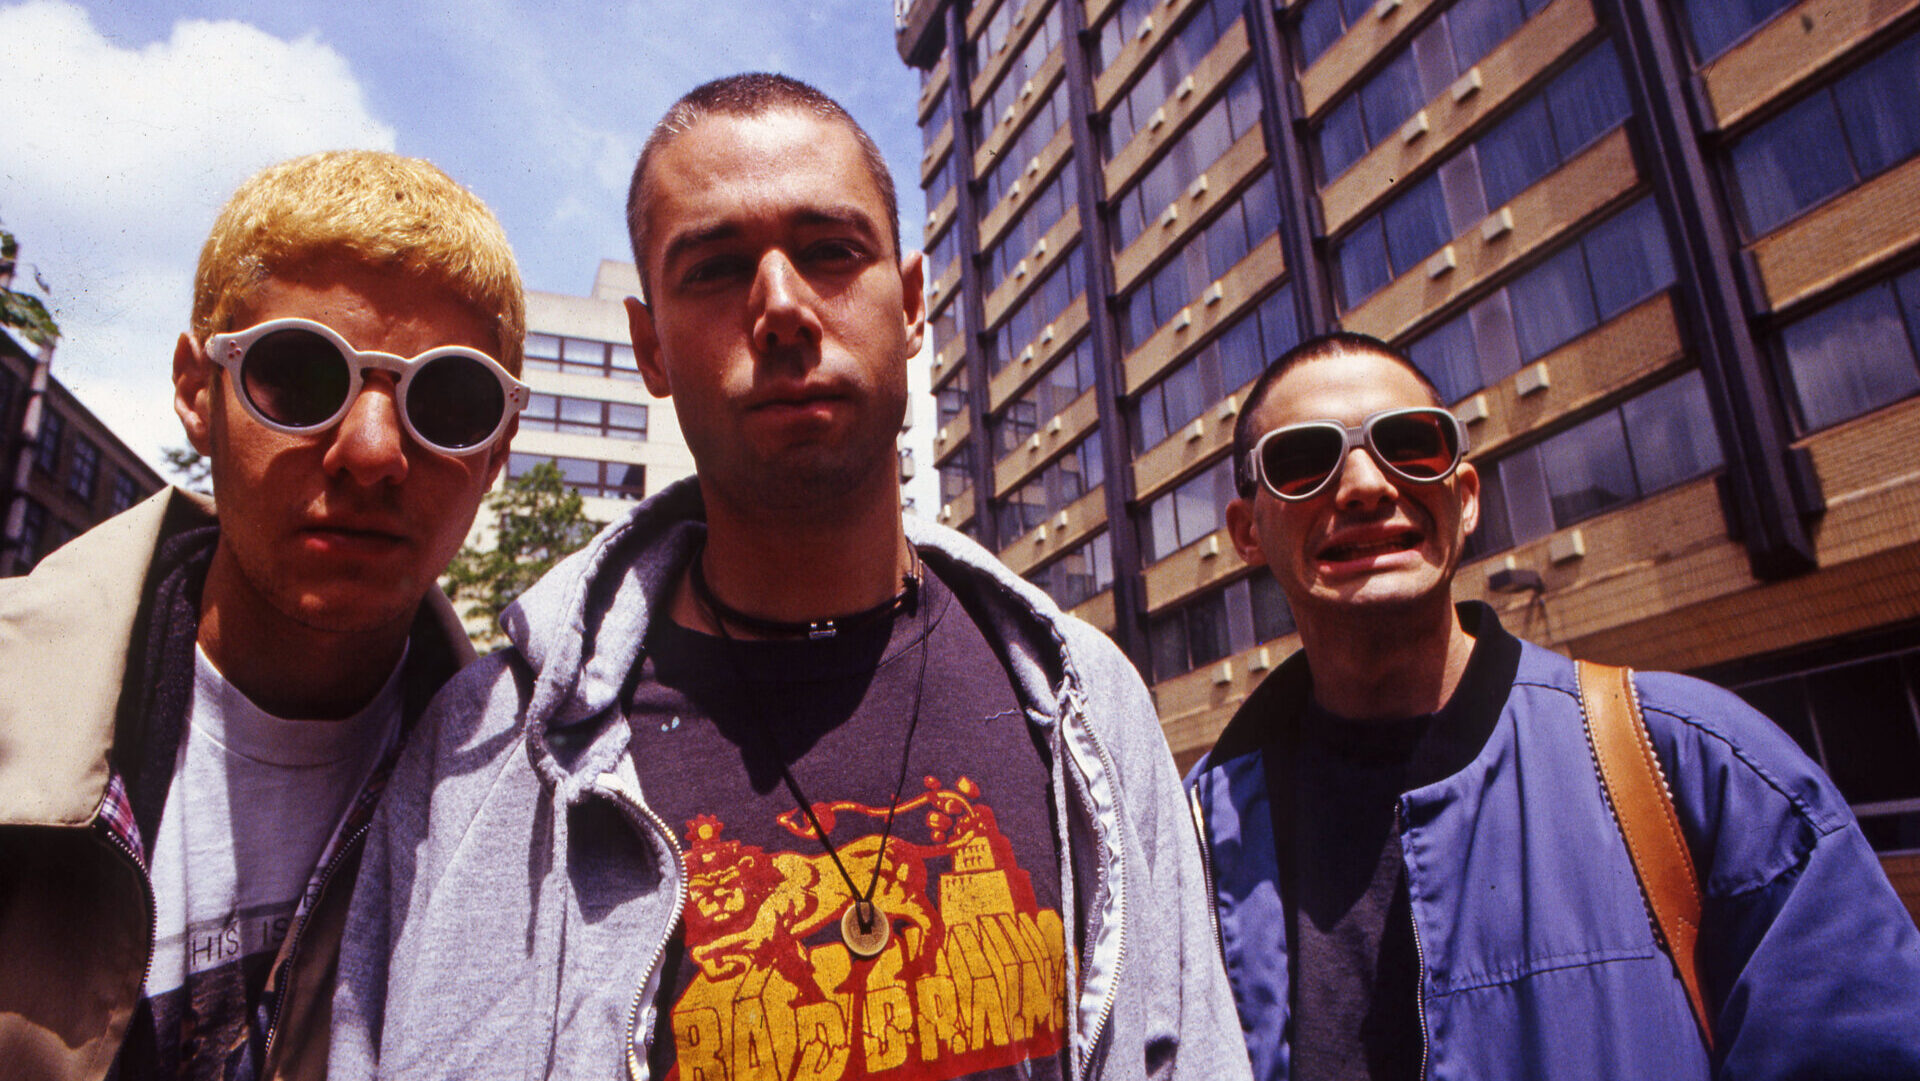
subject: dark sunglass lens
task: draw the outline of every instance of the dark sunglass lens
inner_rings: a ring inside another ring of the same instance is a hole
[[[1267,484],[1284,496],[1301,496],[1309,493],[1328,478],[1338,466],[1345,448],[1344,435],[1330,427],[1310,427],[1276,434],[1264,444],[1261,463]]]
[[[1437,479],[1453,468],[1458,451],[1457,429],[1442,416],[1430,413],[1416,413],[1387,417],[1372,426],[1373,445],[1384,462],[1407,477],[1418,480]]]
[[[505,391],[497,377],[486,366],[471,357],[447,356],[430,360],[412,376],[405,404],[410,422],[423,439],[442,448],[461,449],[475,446],[492,434],[500,422],[506,406]]]
[[[241,367],[241,380],[248,399],[261,414],[279,424],[297,428],[315,427],[329,420],[345,401],[351,381],[350,369],[336,347],[326,339],[308,330],[291,329],[272,332],[251,345]]]

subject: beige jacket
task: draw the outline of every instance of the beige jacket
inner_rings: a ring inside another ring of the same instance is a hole
[[[138,1000],[152,946],[151,892],[143,868],[97,822],[110,778],[109,763],[132,641],[154,554],[167,537],[215,522],[210,501],[170,488],[92,530],[49,555],[25,578],[0,579],[0,838],[0,1072],[11,1078],[87,1081],[105,1076],[115,1060]],[[307,922],[282,945],[282,962],[297,953],[296,963],[275,971],[287,990],[261,1075],[271,1078],[324,1078],[331,993],[348,893],[358,864],[357,850],[339,865]],[[449,601],[435,589],[416,619],[411,680],[426,680],[436,687],[474,655]]]

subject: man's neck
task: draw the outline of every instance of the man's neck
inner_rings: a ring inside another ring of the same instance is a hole
[[[203,593],[197,643],[225,679],[265,712],[286,719],[337,720],[352,716],[367,705],[383,687],[403,655],[412,615],[390,627],[354,632],[322,631],[296,621],[269,604],[249,583],[224,548],[217,549]]]
[[[1313,675],[1314,699],[1328,713],[1354,720],[1384,720],[1413,717],[1438,711],[1452,696],[1465,673],[1474,645],[1449,601],[1410,612],[1387,613],[1375,612],[1335,613],[1301,623],[1300,632]]]
[[[871,500],[838,514],[743,513],[710,496],[707,501],[708,532],[705,550],[700,556],[708,588],[727,608],[763,620],[792,623],[835,618],[883,604],[902,589],[902,576],[913,568],[896,494],[885,500]],[[672,605],[673,619],[686,627],[719,634],[714,614],[697,597],[684,579]],[[724,630],[736,637],[752,637],[750,630],[729,623]]]

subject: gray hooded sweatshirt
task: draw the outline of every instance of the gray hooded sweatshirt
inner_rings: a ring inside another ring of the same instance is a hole
[[[645,1078],[662,962],[687,895],[677,841],[648,805],[638,781],[619,692],[638,658],[647,628],[705,535],[698,486],[688,480],[651,497],[536,584],[502,618],[512,646],[469,667],[441,692],[407,749],[372,826],[344,937],[335,1002],[331,1078]],[[1178,779],[1146,688],[1118,648],[960,534],[909,517],[908,536],[931,568],[968,606],[1006,666],[1029,721],[1049,751],[1066,929],[1072,1077],[1237,1079],[1251,1076],[1207,901],[1210,893]]]

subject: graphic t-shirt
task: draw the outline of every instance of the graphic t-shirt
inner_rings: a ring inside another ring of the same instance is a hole
[[[270,968],[313,882],[314,872],[343,815],[395,732],[401,709],[399,668],[362,712],[341,721],[284,720],[264,712],[224,679],[197,647],[193,697],[151,857],[156,943],[140,1009],[119,1066],[119,1077],[250,1078],[259,1067],[264,1035],[257,1016]]]
[[[629,710],[636,765],[647,802],[676,833],[689,887],[682,932],[668,948],[651,1059],[654,1076],[693,1081],[1061,1077],[1066,1035],[1065,940],[1060,912],[1060,862],[1045,752],[1035,742],[1004,668],[962,605],[930,574],[914,611],[816,641],[727,641],[661,621],[654,625]],[[879,955],[864,960],[849,949],[841,928],[855,889],[865,892],[878,866],[874,902],[885,914],[891,935]],[[844,878],[782,777],[784,761],[846,869]],[[900,763],[912,728],[905,782]],[[891,833],[881,847],[896,786]]]

